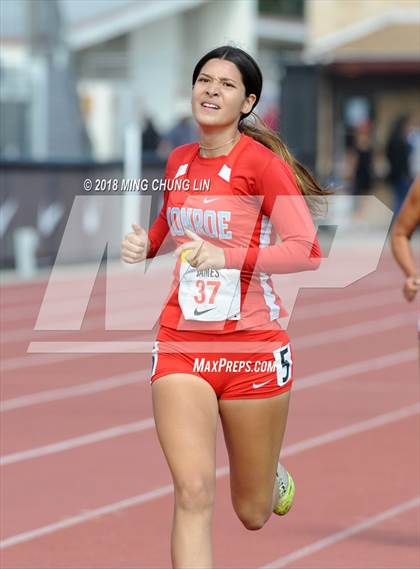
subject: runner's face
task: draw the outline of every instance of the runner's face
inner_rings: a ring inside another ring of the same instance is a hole
[[[193,88],[192,95],[192,109],[194,117],[199,125],[210,127],[221,127],[238,123],[241,113],[246,113],[250,111],[257,97],[253,93],[246,98],[245,89],[239,69],[230,61],[218,59],[210,59],[201,69]],[[206,107],[203,103],[213,103],[217,108]]]

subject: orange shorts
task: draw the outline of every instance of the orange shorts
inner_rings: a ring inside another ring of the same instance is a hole
[[[208,382],[220,399],[249,399],[271,397],[289,390],[293,382],[293,355],[288,334],[283,330],[244,330],[221,334],[206,333],[191,331],[181,331],[161,326],[154,344],[152,354],[152,366],[150,384],[165,375],[177,373],[188,373]]]

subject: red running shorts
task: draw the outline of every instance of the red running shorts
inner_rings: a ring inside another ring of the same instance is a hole
[[[220,399],[251,399],[271,397],[290,390],[293,382],[293,353],[287,333],[280,328],[273,330],[244,330],[218,334],[189,331],[182,331],[160,326],[152,352],[152,366],[150,384],[163,376],[178,373],[184,373],[196,376],[200,380],[207,381]]]

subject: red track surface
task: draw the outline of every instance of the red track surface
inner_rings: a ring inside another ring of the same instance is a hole
[[[249,532],[237,521],[230,503],[226,453],[220,427],[217,453],[218,478],[214,528],[215,569],[286,567],[302,569],[419,569],[419,421],[418,349],[415,306],[406,304],[401,297],[401,275],[386,253],[375,273],[344,289],[302,291],[288,329],[295,347],[295,384],[286,438],[282,453],[284,463],[292,471],[298,488],[294,508],[284,519],[273,516],[261,531]],[[1,435],[2,569],[40,568],[165,569],[170,568],[169,539],[173,500],[170,476],[154,431],[148,374],[151,360],[149,354],[27,354],[28,342],[44,340],[103,340],[104,283],[99,276],[81,332],[42,332],[33,330],[46,283],[28,283],[2,288],[2,426]],[[133,331],[106,334],[107,339],[140,339]],[[68,299],[77,297],[77,282],[68,281]]]

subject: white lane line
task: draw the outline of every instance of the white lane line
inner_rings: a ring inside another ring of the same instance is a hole
[[[361,289],[365,290],[374,288],[376,290],[382,287],[383,285],[392,284],[397,287],[400,278],[397,268],[393,270],[387,271],[383,269],[377,269],[372,273],[343,288],[348,291],[356,289],[356,291]],[[325,289],[315,289],[313,288],[304,294],[306,298],[319,298],[319,296]],[[330,295],[330,289],[327,289],[327,295]]]
[[[72,299],[83,298],[79,291],[82,285],[87,281],[92,282],[92,274],[97,274],[97,263],[87,263],[83,265],[56,266],[38,270],[46,272],[44,276],[40,275],[28,281],[23,282],[19,277],[13,279],[0,270],[0,282],[1,288],[6,296],[1,308],[15,304],[19,306],[26,305],[33,306],[33,287],[40,289],[43,284],[42,297],[45,293],[45,287],[51,283],[52,270],[54,273],[54,286],[59,287],[65,293],[62,297]],[[142,268],[138,265],[133,271],[133,266],[128,266],[119,261],[108,261],[106,267],[106,274],[102,270],[99,276],[101,282],[106,283],[107,279],[115,281],[121,281],[120,290],[124,292],[135,291],[138,283],[136,273],[141,274]],[[173,260],[168,254],[153,258],[153,267],[157,272],[173,268]],[[392,273],[383,272],[384,279],[381,283],[385,282]],[[129,288],[123,288],[126,283],[130,284]],[[106,293],[99,293],[102,297]],[[132,271],[131,276],[127,271]]]
[[[36,319],[42,304],[45,293],[45,289],[36,301],[32,300],[29,304],[22,303],[22,299],[15,305],[5,304],[1,311],[2,313],[2,322],[15,322],[21,320]],[[70,313],[80,307],[80,303],[85,301],[86,297],[78,292],[81,287],[67,287],[59,292],[58,296],[62,299],[57,301],[53,300],[48,301],[49,310],[57,310],[66,314]],[[106,298],[106,292],[99,291],[90,297],[89,304],[90,307],[99,306],[103,306]],[[138,292],[131,286],[125,289],[122,282],[118,289],[123,295]],[[116,278],[112,277],[113,281]]]
[[[293,310],[292,321],[299,320],[306,320],[309,318],[315,318],[325,316],[332,316],[363,309],[367,309],[399,303],[401,305],[402,300],[396,287],[392,286],[374,293],[370,292],[357,296],[353,296],[347,300],[345,298],[333,301],[313,302],[307,305],[296,303]]]
[[[304,441],[290,445],[283,450],[280,456],[290,456],[306,450],[310,449],[339,440],[346,437],[386,425],[415,415],[420,412],[420,403],[416,403],[366,420],[361,421],[333,431],[328,432],[324,434],[307,439]]]
[[[84,435],[33,448],[4,455],[0,457],[0,466],[3,466],[61,452],[107,440],[133,433],[153,428],[155,424],[152,416],[145,419],[94,432]],[[307,387],[311,387],[317,383],[309,382]],[[413,407],[418,408],[418,405]]]
[[[47,445],[5,455],[0,458],[0,465],[2,466],[61,452],[95,443],[138,432],[154,427],[154,419],[151,417],[146,419],[125,424],[80,436],[64,440]]]
[[[50,269],[48,269],[47,278],[26,283],[19,282],[9,286],[1,282],[2,276],[0,271],[0,287],[3,292],[5,300],[1,304],[2,311],[24,306],[29,307],[39,304],[45,293],[45,288],[48,284],[50,275]],[[355,286],[357,291],[372,288],[379,289],[387,284],[398,286],[399,274],[397,270],[393,271],[377,270],[343,289],[351,292],[350,287]],[[83,298],[78,292],[84,280],[91,277],[91,269],[87,267],[85,273],[75,278],[68,278],[57,275],[57,268],[54,269],[57,286],[62,287],[64,293],[62,297],[71,301]],[[131,278],[127,277],[125,267],[115,267],[110,274],[110,279],[121,281],[120,289],[128,293],[137,289],[133,287]],[[156,270],[160,272],[169,270],[173,267],[173,263],[169,257],[162,256],[155,258]],[[320,294],[325,290],[329,296],[331,289],[321,289],[310,287],[309,291],[305,286],[305,298],[310,299],[314,298],[319,299]],[[40,295],[39,302],[33,300],[33,285],[39,290],[39,282],[45,286]],[[104,298],[106,294],[97,292],[97,296]],[[126,283],[131,285],[127,288],[123,288]],[[74,266],[70,266],[71,270],[75,270]],[[106,277],[102,277],[105,282]]]
[[[414,498],[366,519],[359,523],[337,532],[329,535],[326,537],[311,544],[298,549],[285,556],[281,557],[274,561],[260,567],[259,569],[281,569],[294,562],[326,548],[361,532],[371,527],[410,510],[420,506],[420,495]]]
[[[3,335],[1,346],[8,344],[15,343],[22,341],[28,341],[33,337],[41,337],[42,335],[51,337],[53,332],[59,337],[61,334],[94,331],[101,333],[107,332],[103,329],[104,315],[103,310],[102,313],[89,317],[83,324],[83,331],[79,330],[80,324],[80,320],[77,316],[73,323],[71,317],[64,316],[67,328],[66,330],[35,330],[32,325],[25,328],[14,329],[9,332],[6,330]],[[118,316],[118,320],[114,319],[114,326],[118,327],[116,331],[128,331],[138,329],[132,325],[138,323],[138,318],[135,312],[128,307],[125,311],[120,310],[114,312]],[[76,311],[72,310],[69,314],[73,315]]]
[[[52,389],[5,400],[0,403],[0,412],[5,412],[44,403],[56,401],[74,397],[89,395],[132,384],[144,382],[147,378],[140,375],[150,368],[140,368],[135,371],[88,383],[64,388]],[[418,358],[418,350],[413,348],[382,356],[368,359],[305,376],[296,380],[294,387],[294,391],[329,382],[373,370],[383,369],[391,366],[414,361]]]
[[[0,456],[0,466],[3,466],[65,451],[106,440],[112,439],[116,437],[153,428],[155,424],[152,416],[144,420],[134,422],[95,432],[50,444]],[[298,390],[309,388],[325,383],[341,379],[348,376],[354,377],[352,366],[345,366],[348,370],[331,370],[336,373],[334,376],[332,372],[326,380],[323,376],[317,377],[318,374],[304,378],[298,383],[299,386]],[[388,360],[383,362],[386,367],[393,365],[400,365],[402,358],[395,357],[392,362],[389,357]],[[379,365],[380,358],[376,358],[374,363]],[[416,352],[416,350],[408,350],[405,352]],[[351,375],[347,373],[349,370],[350,367]]]
[[[303,304],[295,302],[293,319],[305,319],[315,317],[327,316],[331,314],[343,313],[378,306],[401,303],[401,299],[395,285],[389,287],[385,287],[374,293],[370,292],[354,295],[350,298],[344,298],[333,301],[311,302]],[[2,310],[2,324],[14,322],[21,319],[25,321],[35,321],[41,306],[36,306],[29,312],[28,307],[21,306],[6,310]],[[5,343],[18,340],[29,339],[31,333],[35,332],[42,333],[42,331],[34,331],[32,327],[24,326],[5,333],[1,343]],[[73,314],[75,309],[79,307],[80,299],[72,301],[51,303],[49,310],[53,310],[54,303],[64,318]],[[96,307],[101,308],[104,302],[105,294],[98,294],[91,301],[89,305],[91,309]],[[101,320],[90,318],[89,324],[103,324],[103,315]],[[129,290],[121,292],[129,293]],[[126,310],[121,313],[127,314]]]
[[[43,403],[46,403],[76,397],[94,394],[102,392],[132,384],[139,384],[147,378],[140,376],[147,368],[139,368],[138,370],[124,374],[117,375],[107,378],[83,384],[80,384],[68,387],[46,390],[18,397],[4,400],[0,403],[0,412],[5,412]]]
[[[29,308],[24,306],[15,307],[2,311],[2,322],[3,324],[15,322],[21,320],[25,322],[29,321],[33,322],[36,321],[42,302],[40,298],[39,304]],[[53,305],[63,315],[63,319],[74,312],[75,308],[79,308],[81,300],[76,300],[74,301],[68,301],[64,303],[56,302],[52,302],[48,305],[50,310],[54,310]],[[96,293],[94,297],[90,300],[89,305],[90,309],[101,308],[104,306],[104,298],[105,294]],[[32,327],[24,326],[13,331],[26,331],[27,335],[33,331]],[[121,291],[122,294],[125,291]]]
[[[415,314],[407,313],[399,313],[394,315],[385,317],[380,319],[377,318],[369,321],[360,321],[355,324],[336,328],[313,334],[307,334],[301,337],[297,337],[293,344],[295,348],[312,347],[321,345],[327,343],[333,343],[350,339],[380,331],[390,330],[413,322],[413,327],[415,323]]]
[[[33,540],[45,535],[51,534],[62,529],[70,527],[110,513],[120,511],[135,505],[148,502],[171,493],[173,489],[173,485],[167,485],[151,491],[86,512],[32,530],[11,536],[0,542],[0,548],[6,548],[21,543]],[[282,451],[281,456],[291,456],[315,447],[345,438],[349,436],[383,426],[417,414],[420,406],[418,404],[405,407],[392,412],[381,415],[368,420],[355,423],[336,431],[328,432],[320,436],[307,439],[293,445],[288,446]],[[217,469],[216,476],[221,477],[229,473],[228,465]]]
[[[292,390],[300,390],[348,377],[354,377],[359,374],[374,370],[378,370],[405,363],[418,360],[418,348],[412,348],[406,350],[360,361],[320,372],[308,375],[296,380]]]
[[[71,350],[71,342],[53,342],[41,341],[38,348],[38,341],[34,341],[29,344],[27,353],[44,353],[51,348],[51,353],[64,353],[68,350]],[[32,360],[25,354],[24,356],[3,360],[1,366],[4,371],[9,371],[22,368],[29,367],[33,365],[46,365],[50,362],[43,360]],[[129,352],[143,350],[145,346],[141,346],[134,342],[127,341],[127,348]],[[79,353],[83,353],[82,346],[86,342],[74,342],[74,352]],[[391,318],[398,317],[404,318],[404,314],[399,313]],[[376,321],[370,321],[366,323],[373,326]],[[98,349],[104,350],[100,346],[101,342],[98,342]],[[118,350],[124,349],[123,345],[116,348]],[[343,305],[348,306],[345,301],[339,302]],[[320,303],[321,311],[326,310]],[[316,309],[316,308],[308,306],[308,310]],[[57,360],[52,359],[50,363],[55,363]],[[81,345],[79,348],[76,348],[77,343]],[[408,319],[411,313],[406,313]],[[298,310],[304,310],[305,306]],[[89,327],[96,328],[90,324]],[[50,355],[47,351],[46,356]],[[330,305],[335,303],[326,303]],[[299,321],[300,315],[297,319]]]
[[[91,520],[99,517],[126,509],[173,493],[173,485],[169,484],[148,492],[92,510],[70,517],[65,518],[59,522],[54,523],[12,536],[1,541],[0,544],[0,549],[5,549],[9,547],[36,539],[41,537]]]
[[[76,358],[74,354],[63,354],[59,355],[52,353],[30,354],[26,353],[25,355],[14,358],[4,359],[0,362],[0,367],[1,371],[12,371],[18,369],[31,368],[39,366],[46,366],[51,364],[64,363],[68,361],[73,361],[76,359],[90,357],[95,354],[84,353],[78,353]]]
[[[127,340],[121,340],[75,341],[34,341],[30,342],[26,352],[30,354],[43,353],[72,353],[76,355],[81,353],[93,355],[96,354],[120,354],[133,353],[137,354],[146,353],[151,353],[153,343],[153,339],[147,341]]]
[[[413,328],[415,323],[415,315],[410,313],[402,314],[398,314],[380,319],[362,322],[352,325],[328,330],[324,332],[309,334],[296,339],[293,343],[295,348],[312,347],[328,344],[332,344],[361,336],[405,326],[413,322]],[[120,341],[35,341],[29,343],[27,352],[32,354],[39,353],[72,353],[76,354],[83,353],[97,354],[124,353],[151,353],[152,341],[138,341],[122,340]],[[218,351],[217,345],[197,342],[191,343],[191,348],[194,352]],[[233,350],[235,346],[230,344]]]
[[[1,309],[2,315],[2,322],[12,322],[20,320],[36,319],[38,314],[45,294],[45,289],[36,301],[30,299],[31,302],[24,304],[21,297],[16,305],[10,305],[7,301]],[[48,302],[50,311],[56,309],[65,314],[69,313],[80,306],[80,302],[84,302],[85,296],[79,292],[80,286],[67,286],[60,291],[61,300],[57,301],[51,300]],[[106,297],[106,292],[97,291],[89,300],[89,306],[93,307],[98,305],[103,307]],[[128,294],[139,291],[131,286],[124,288],[125,278],[111,276],[111,280],[120,280],[122,281],[118,288],[122,295]]]

